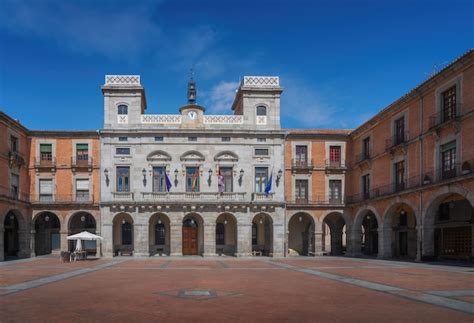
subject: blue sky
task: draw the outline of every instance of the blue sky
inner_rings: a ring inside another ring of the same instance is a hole
[[[103,120],[103,101],[100,89],[106,74],[140,74],[146,92],[148,105],[147,114],[178,113],[178,108],[186,103],[186,86],[190,68],[194,66],[198,89],[198,103],[205,106],[208,114],[229,114],[235,89],[243,75],[279,75],[284,91],[281,104],[282,126],[286,128],[354,128],[423,81],[435,68],[446,64],[473,47],[474,33],[474,1],[379,1],[256,1],[138,1],[104,0],[100,1],[0,0],[0,109],[32,129],[91,130],[101,128]]]

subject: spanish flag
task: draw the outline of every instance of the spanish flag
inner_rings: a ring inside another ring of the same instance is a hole
[[[199,173],[199,169],[200,168],[196,167],[195,174],[194,172],[192,183],[192,192],[197,192],[197,190],[199,189],[198,187]]]

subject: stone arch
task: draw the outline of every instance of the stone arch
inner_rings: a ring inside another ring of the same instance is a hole
[[[427,260],[435,258],[448,257],[472,257],[473,252],[471,243],[470,256],[466,250],[466,255],[456,247],[449,246],[450,236],[455,234],[458,240],[462,237],[469,237],[472,241],[472,230],[474,219],[473,205],[474,199],[474,195],[470,192],[457,187],[446,186],[441,188],[429,199],[424,208],[425,211],[422,218],[423,221],[422,226],[423,230],[422,241],[422,257]],[[442,204],[449,206],[443,212],[448,213],[448,219],[437,219],[437,215],[441,216]]]
[[[41,255],[50,254],[56,251],[60,251],[61,247],[61,238],[60,234],[61,228],[61,220],[59,216],[55,213],[50,211],[44,211],[36,214],[33,219],[34,233],[35,231],[34,251],[36,256]]]
[[[344,213],[339,211],[329,211],[323,215],[321,223],[322,227],[322,231],[323,237],[322,241],[323,251],[328,252],[332,255],[340,255],[344,253],[346,249],[347,243],[345,228],[347,228],[347,213],[344,217]],[[329,233],[327,232],[327,228],[329,228]]]
[[[252,222],[252,232],[251,236],[252,250],[253,255],[266,255],[268,256],[273,255],[273,220],[270,214],[263,212],[259,212],[253,217]]]
[[[172,159],[171,155],[167,152],[162,150],[155,150],[147,155],[146,159],[148,160],[146,161],[171,161]]]
[[[383,216],[383,239],[382,256],[388,258],[392,257],[403,258],[408,258],[415,259],[417,255],[417,226],[419,222],[417,209],[415,204],[409,200],[397,198],[387,206]]]
[[[133,255],[134,247],[134,221],[132,216],[128,213],[124,212],[120,212],[115,215],[112,222],[113,226],[113,251],[115,255]]]
[[[235,255],[237,251],[238,231],[237,219],[233,214],[228,212],[220,213],[216,220],[216,254],[221,255]]]
[[[98,227],[97,220],[93,213],[86,211],[81,211],[72,212],[67,218],[67,225],[68,235],[71,235],[79,233],[83,231],[87,231],[93,234],[97,234],[97,229]],[[90,254],[98,254],[98,245],[96,241],[83,241],[83,249],[87,251],[89,255]],[[68,248],[70,251],[74,251],[76,245],[76,241],[68,240]]]
[[[192,151],[187,151],[180,156],[180,160],[183,161],[203,161],[205,160],[205,156],[200,152],[195,150],[190,150]]]
[[[231,151],[223,151],[218,153],[214,156],[214,160],[217,161],[227,161],[236,162],[239,160],[239,156],[235,153]]]
[[[372,206],[363,206],[357,211],[352,228],[352,243],[353,253],[357,255],[362,253],[368,255],[381,255],[382,243],[383,242],[382,237],[381,230],[383,222],[376,208]],[[371,218],[373,214],[374,218]]]
[[[290,217],[288,223],[288,255],[304,255],[306,256],[315,254],[315,238],[314,234],[316,230],[316,222],[314,218],[309,213],[305,212],[297,212]]]
[[[149,220],[149,252],[150,256],[157,255],[170,255],[170,243],[171,231],[170,219],[165,213],[161,212],[157,212],[152,215]]]
[[[3,228],[3,254],[5,259],[10,258],[16,259],[14,258],[25,256],[25,251],[21,243],[21,239],[20,235],[26,234],[26,222],[22,215],[20,211],[16,209],[10,209],[3,215],[1,219],[1,223]]]
[[[204,225],[205,225],[203,217],[199,213],[191,212],[186,214],[183,218],[182,223],[182,251],[183,255],[203,255],[204,251]]]

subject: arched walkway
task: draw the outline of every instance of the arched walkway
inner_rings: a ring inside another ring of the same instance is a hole
[[[379,256],[379,249],[380,245],[379,240],[379,224],[381,222],[377,213],[374,208],[368,208],[366,209],[360,210],[356,216],[353,227],[353,250],[356,255],[360,253],[369,256]]]
[[[183,220],[182,233],[182,255],[202,255],[204,250],[204,224],[203,220],[201,216],[195,213],[184,216]]]
[[[302,255],[307,256],[315,253],[315,243],[314,239],[315,225],[313,218],[307,213],[300,212],[293,215],[290,219],[288,225],[288,255]]]
[[[216,221],[216,254],[221,255],[223,254],[228,255],[235,255],[237,248],[237,220],[232,214],[228,213],[224,213],[219,216]]]
[[[4,256],[6,261],[9,258],[14,258],[18,257],[18,254],[20,250],[19,237],[19,229],[20,231],[18,215],[13,211],[9,211],[6,215],[4,221]]]
[[[70,218],[68,226],[68,235],[72,235],[83,231],[87,231],[91,233],[96,234],[97,226],[96,221],[93,215],[87,212],[80,211],[76,213]],[[83,241],[82,245],[84,250],[85,250],[90,254],[97,254],[97,241]],[[76,246],[76,241],[68,240],[68,246],[70,251],[74,250]]]
[[[423,233],[423,255],[425,259],[429,258],[444,259],[467,259],[473,256],[472,235],[474,218],[472,205],[467,198],[457,193],[446,193],[440,195],[430,202],[424,218]]]
[[[170,255],[170,222],[169,217],[162,213],[156,213],[150,217],[149,224],[149,250],[150,256],[157,255]]]
[[[113,222],[113,237],[114,255],[133,255],[134,248],[133,219],[129,214],[125,213],[119,213],[114,217]]]
[[[383,243],[384,257],[404,258],[415,259],[417,255],[417,225],[416,216],[414,208],[407,203],[403,202],[399,202],[389,206],[384,215],[384,224]]]
[[[345,230],[346,226],[346,223],[342,214],[338,212],[331,212],[324,217],[323,222],[323,243],[324,251],[333,255],[341,255],[345,253],[346,249],[346,234]],[[329,229],[329,232],[326,230]]]
[[[43,212],[36,216],[35,223],[35,252],[36,256],[50,254],[54,251],[58,251],[61,249],[60,240],[60,221],[57,215],[51,212]]]
[[[256,214],[252,221],[252,254],[259,254],[268,256],[273,254],[273,221],[270,215],[264,213]]]

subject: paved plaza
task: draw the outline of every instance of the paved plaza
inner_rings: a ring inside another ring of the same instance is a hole
[[[0,263],[0,322],[61,321],[224,321],[381,321],[472,322],[474,318],[474,267],[447,266],[365,259],[330,257],[273,259],[269,258],[183,258],[159,257],[148,259],[117,258],[92,260],[62,264],[57,258],[46,257]]]

